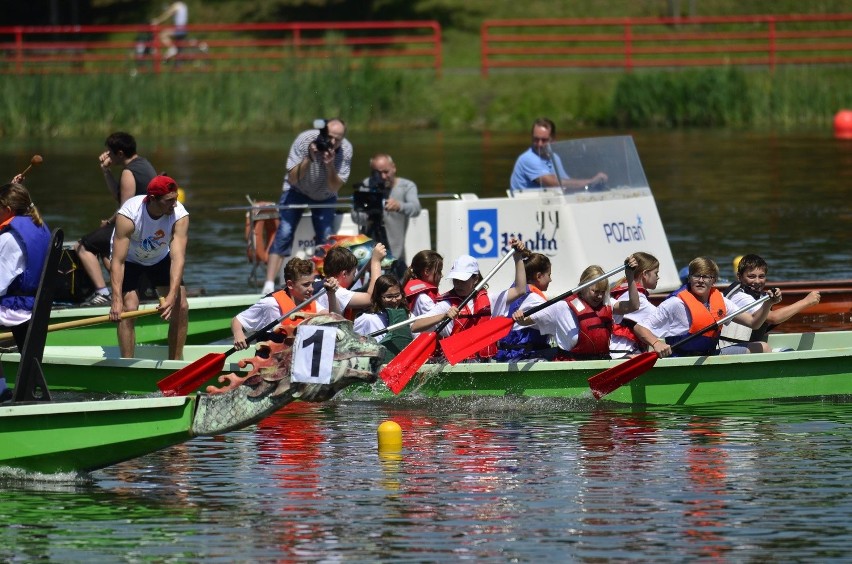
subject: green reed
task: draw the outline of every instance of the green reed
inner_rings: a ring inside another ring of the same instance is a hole
[[[578,127],[714,127],[802,129],[825,127],[839,108],[852,107],[852,74],[843,67],[799,67],[768,69],[719,68],[671,71],[599,72],[495,73],[484,79],[474,72],[459,72],[436,78],[433,72],[378,69],[369,66],[353,69],[328,60],[323,68],[269,73],[114,74],[110,75],[82,74],[6,76],[0,94],[0,137],[58,136],[70,137],[121,129],[147,134],[255,132],[298,130],[315,116],[342,116],[350,126],[362,130],[389,130],[407,128],[441,128],[448,131],[463,130],[525,131],[534,117],[544,115],[554,118],[563,132]]]

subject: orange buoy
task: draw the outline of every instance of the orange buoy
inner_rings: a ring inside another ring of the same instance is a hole
[[[844,109],[837,112],[834,118],[834,133],[836,138],[843,139],[852,139],[852,110],[848,110]]]
[[[254,224],[252,228],[250,214],[246,212],[246,219],[245,234],[247,245],[247,257],[249,262],[253,263],[257,262],[264,263],[268,262],[268,256],[278,228],[279,222],[277,211],[275,208],[268,210],[261,210],[255,213]],[[255,205],[260,206],[269,206],[274,204],[267,202],[256,202]],[[254,240],[252,244],[252,237]]]

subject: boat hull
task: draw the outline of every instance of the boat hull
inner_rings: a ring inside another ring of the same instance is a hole
[[[825,396],[852,394],[852,332],[837,331],[797,334],[774,334],[770,336],[770,346],[795,350],[786,352],[718,357],[671,358],[659,360],[651,371],[607,396],[605,400],[629,404],[684,405],[714,402]],[[621,361],[586,361],[582,362],[541,362],[502,364],[427,365],[417,373],[402,394],[441,397],[463,395],[516,395],[538,397],[592,398],[587,379]],[[224,347],[187,347],[187,361],[167,361],[164,347],[143,347],[154,359],[119,359],[114,348],[90,347],[47,348],[44,357],[44,370],[52,390],[120,394],[143,394],[157,391],[156,382],[210,352],[222,352]],[[370,387],[354,386],[343,394],[368,399],[380,399],[394,397],[385,385],[380,382]],[[243,371],[236,361],[251,357],[252,351],[239,351],[230,357],[222,373]],[[17,369],[17,353],[1,356],[7,375]]]
[[[196,399],[193,395],[168,398],[146,398],[89,402],[49,403],[0,407],[0,466],[44,474],[88,472],[140,456],[190,439]]]
[[[242,294],[231,296],[218,296],[189,298],[189,319],[186,345],[202,345],[230,336],[230,324],[233,317],[263,297],[258,294]],[[70,345],[108,345],[117,343],[116,325],[112,323],[101,323],[96,325],[48,332],[47,345],[57,346]],[[135,318],[136,340],[137,344],[167,344],[169,325],[156,314]],[[109,307],[74,307],[76,308],[55,309],[51,312],[50,323],[70,322],[108,314]],[[139,309],[154,309],[156,304],[145,304]]]
[[[183,361],[168,360],[167,347],[161,345],[137,346],[137,359],[121,358],[117,347],[86,346],[47,346],[43,352],[42,366],[50,389],[54,391],[132,395],[159,392],[156,383],[210,352],[225,352],[229,346],[193,345],[185,347]],[[220,374],[241,373],[247,369],[237,365],[240,359],[254,356],[253,350],[236,351],[229,357],[222,370],[204,385],[217,384],[216,379]],[[17,374],[20,358],[19,353],[4,353],[0,357],[5,375]]]
[[[721,402],[822,397],[852,394],[852,332],[772,335],[771,344],[776,347],[793,348],[798,350],[762,354],[660,359],[651,370],[606,396],[605,401],[635,405],[691,405]],[[538,362],[502,364],[462,364],[452,367],[426,367],[414,376],[401,394],[426,397],[479,396],[518,396],[572,398],[594,401],[587,379],[624,361],[587,361],[583,362]],[[391,397],[391,393],[379,384],[370,388],[358,387],[346,392],[353,397]]]

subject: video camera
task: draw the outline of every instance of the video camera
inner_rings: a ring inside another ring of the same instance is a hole
[[[389,197],[390,187],[386,185],[380,172],[373,170],[367,184],[361,183],[357,183],[353,186],[354,190],[353,197],[353,207],[355,211],[360,211],[373,216],[381,216],[384,210],[385,200]]]
[[[319,133],[317,137],[314,141],[314,143],[318,152],[325,152],[332,148],[334,141],[330,136],[328,130],[328,121],[320,119],[314,121],[314,126],[319,129]]]

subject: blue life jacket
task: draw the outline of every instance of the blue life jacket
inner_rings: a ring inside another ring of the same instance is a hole
[[[12,310],[32,311],[43,267],[49,251],[51,234],[46,225],[36,226],[29,216],[15,216],[0,232],[4,233],[9,232],[14,236],[22,251],[25,258],[24,271],[14,279],[7,290],[6,294],[0,297],[0,305]]]
[[[550,349],[549,338],[541,334],[539,330],[533,327],[523,327],[518,330],[513,330],[504,338],[498,341],[498,351],[495,358],[497,362],[508,362],[543,357],[542,351]],[[531,290],[528,285],[526,293],[518,298],[510,305],[508,317],[512,316],[520,307],[526,297],[530,294]]]

